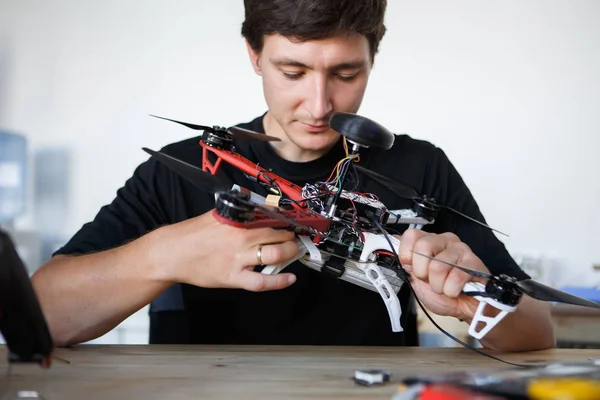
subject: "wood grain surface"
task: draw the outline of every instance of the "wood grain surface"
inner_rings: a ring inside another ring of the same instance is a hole
[[[4,393],[13,393],[17,390],[36,390],[47,400],[62,399],[266,399],[390,399],[402,378],[454,371],[509,367],[462,348],[390,347],[288,347],[270,346],[130,345],[126,346],[80,345],[69,349],[56,349],[54,362],[50,369],[42,369],[35,365],[11,365],[9,370],[5,347],[0,347],[0,372],[2,376]],[[584,361],[591,357],[600,359],[600,350],[554,349],[545,351],[505,354],[495,354],[505,359],[521,363],[546,363],[570,361]],[[391,383],[382,386],[366,387],[355,384],[351,379],[356,369],[385,369],[392,373]]]

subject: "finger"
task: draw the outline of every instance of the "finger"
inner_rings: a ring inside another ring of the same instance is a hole
[[[453,298],[457,298],[461,293],[464,287],[464,285],[472,279],[469,275],[455,268],[453,268],[449,273],[447,278],[444,284],[443,290],[443,294],[449,297]]]
[[[400,238],[400,244],[398,254],[401,263],[407,271],[411,270],[413,255],[413,251],[415,243],[422,237],[427,234],[427,233],[417,229],[407,229]]]
[[[452,234],[430,234],[420,238],[414,245],[413,252],[425,255],[431,257],[437,257],[442,252],[448,248],[451,244],[460,242],[457,236]],[[430,274],[430,266],[433,261],[428,258],[417,255],[413,255],[412,269],[413,273],[417,278],[428,281]],[[445,269],[439,262],[436,263],[436,270],[443,271],[448,268],[446,265]]]
[[[273,265],[288,261],[296,256],[298,252],[298,244],[294,241],[287,241],[283,243],[261,245],[260,261],[258,255],[258,245],[255,246],[244,252],[246,258],[243,265],[250,266],[259,265],[261,260],[263,265]]]
[[[295,239],[295,232],[280,229],[264,228],[256,228],[258,229],[245,230],[247,234],[247,247],[257,246],[259,244],[264,244],[279,243],[291,241]]]
[[[428,260],[429,262],[428,274],[427,279],[433,292],[439,294],[443,294],[446,282],[448,275],[452,272],[453,268],[441,262],[434,260]],[[444,254],[447,252],[443,252],[436,255],[436,258],[443,259],[445,260],[448,256]]]
[[[296,278],[294,274],[287,273],[272,275],[266,275],[249,270],[243,270],[238,275],[237,286],[249,291],[257,292],[283,289],[289,286],[295,282]]]
[[[458,243],[452,246],[451,251],[454,252],[455,264],[460,265],[473,270],[485,272],[489,272],[483,263],[471,250],[465,243]],[[444,286],[444,294],[450,297],[457,297],[463,290],[465,283],[474,280],[481,280],[457,268],[453,268]]]
[[[428,280],[434,293],[457,296],[461,289],[456,292],[456,287],[462,288],[466,282],[470,280],[470,276],[464,272],[451,266],[448,263],[460,265],[466,255],[471,252],[468,246],[461,242],[445,243],[446,248],[435,255],[435,260],[430,260]]]

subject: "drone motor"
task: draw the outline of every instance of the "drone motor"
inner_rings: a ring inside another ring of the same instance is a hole
[[[231,192],[219,194],[217,197],[215,208],[219,215],[232,221],[241,222],[248,222],[254,219],[255,213],[255,209],[249,201],[250,197],[246,192],[233,191]]]
[[[233,141],[231,136],[223,127],[214,126],[212,131],[205,130],[202,136],[202,139],[208,146],[223,150],[231,150],[233,146]]]
[[[516,306],[519,302],[523,294],[517,288],[512,277],[502,276],[503,280],[493,279],[489,279],[485,286],[485,291],[488,295],[497,300],[501,303],[510,306]]]
[[[418,217],[424,218],[428,220],[435,220],[439,212],[440,207],[436,205],[432,198],[425,198],[421,199],[414,199],[414,203],[413,210]]]

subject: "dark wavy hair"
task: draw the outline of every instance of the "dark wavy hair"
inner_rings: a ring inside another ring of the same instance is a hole
[[[378,51],[379,44],[385,33],[384,17],[387,4],[387,0],[244,0],[245,10],[245,19],[242,25],[241,32],[254,50],[258,52],[262,50],[264,36],[276,33],[299,41],[325,38],[344,33],[357,33],[366,37],[369,43],[372,59]]]

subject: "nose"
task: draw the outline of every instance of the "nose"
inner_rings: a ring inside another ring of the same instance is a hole
[[[328,87],[328,81],[326,77],[320,76],[316,76],[314,80],[310,83],[311,87],[307,94],[306,106],[312,118],[317,121],[321,121],[326,120],[333,109],[333,105],[331,99],[330,91]]]

